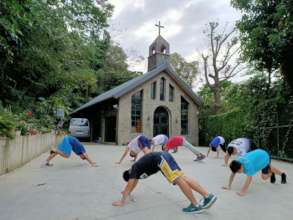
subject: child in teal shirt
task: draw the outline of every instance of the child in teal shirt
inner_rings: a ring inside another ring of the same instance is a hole
[[[275,183],[276,180],[275,175],[276,174],[281,176],[281,183],[284,184],[286,183],[286,174],[278,169],[272,166],[269,154],[265,150],[259,149],[258,149],[248,153],[243,156],[241,156],[235,160],[233,160],[230,164],[230,168],[232,172],[232,173],[229,179],[229,183],[227,187],[222,187],[225,189],[230,190],[231,188],[232,183],[237,172],[238,173],[243,173],[247,175],[247,177],[243,187],[241,191],[237,193],[238,195],[243,196],[247,193],[249,186],[252,182],[252,178],[257,172],[261,171],[261,175],[262,179],[267,180],[270,176],[271,180],[271,183]]]

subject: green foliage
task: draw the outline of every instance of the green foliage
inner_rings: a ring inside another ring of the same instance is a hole
[[[293,56],[293,5],[291,0],[277,0],[279,1],[271,0],[262,1],[242,0],[232,0],[232,5],[242,11],[242,19],[238,22],[237,26],[241,33],[240,38],[242,46],[242,51],[245,59],[256,64],[259,69],[265,69],[269,72],[281,68],[281,71],[293,92],[293,66],[292,62]]]
[[[10,124],[3,120],[12,117],[18,122],[15,126],[24,135],[36,130],[44,132],[54,128],[59,118],[55,116],[56,109],[63,109],[66,117],[74,109],[88,101],[93,97],[138,75],[138,74],[127,70],[126,56],[123,50],[118,46],[114,46],[106,29],[108,25],[108,18],[112,15],[113,6],[106,1],[82,0],[69,1],[65,0],[50,0],[44,1],[28,0],[20,1],[0,1],[0,98],[4,107],[9,107],[13,113],[2,112],[3,116],[1,120],[8,126],[4,132],[8,134]],[[27,112],[32,112],[31,116],[27,116]]]
[[[246,136],[259,140],[260,136],[259,130],[263,127],[267,127],[292,123],[293,119],[293,107],[292,102],[293,98],[290,94],[290,91],[282,81],[275,75],[275,80],[270,87],[268,87],[266,75],[261,74],[257,74],[243,84],[234,84],[228,81],[224,87],[221,99],[223,100],[223,106],[218,114],[212,114],[211,107],[212,95],[208,88],[204,87],[199,94],[204,98],[204,107],[201,112],[200,120],[201,132],[201,140],[202,144],[207,144],[212,137],[216,135],[223,135],[228,141],[235,138]],[[264,139],[268,137],[260,137]],[[268,133],[264,135],[270,135]]]
[[[182,79],[191,87],[198,73],[198,62],[187,62],[181,55],[177,53],[174,53],[170,55],[170,61],[176,72],[179,76]]]
[[[15,134],[16,121],[11,112],[4,110],[0,104],[0,136],[4,136],[10,138],[10,139],[14,138]]]
[[[105,60],[103,66],[103,68],[99,69],[96,73],[97,77],[98,89],[98,94],[99,94],[115,87],[141,74],[142,73],[132,72],[127,69],[128,66],[126,62],[127,57],[123,50],[119,46],[111,44],[106,52],[105,56]]]

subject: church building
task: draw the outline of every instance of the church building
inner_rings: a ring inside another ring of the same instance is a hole
[[[196,145],[198,144],[198,118],[199,108],[202,104],[202,100],[192,90],[184,81],[180,79],[169,62],[170,47],[168,42],[161,36],[159,31],[159,35],[149,47],[148,68],[148,72],[124,83],[94,98],[71,113],[71,117],[83,117],[89,119],[91,128],[91,140],[99,139],[103,143],[108,143],[125,144],[137,135],[142,133],[151,138],[158,134],[165,134],[169,137],[173,135],[183,135],[187,140]]]

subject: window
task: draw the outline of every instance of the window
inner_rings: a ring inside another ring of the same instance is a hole
[[[166,84],[165,86],[166,82],[165,78],[162,77],[160,80],[160,100],[163,101],[165,100]]]
[[[131,127],[134,128],[135,128],[135,132],[140,133],[142,130],[142,104],[143,94],[143,90],[140,91],[136,93],[132,96],[131,111]]]
[[[169,84],[169,101],[172,102],[174,101],[174,87],[173,86]]]
[[[181,98],[181,134],[183,135],[187,135],[188,133],[188,108],[189,104],[182,96]]]
[[[155,82],[154,81],[151,85],[151,99],[156,99],[156,89],[157,83]]]

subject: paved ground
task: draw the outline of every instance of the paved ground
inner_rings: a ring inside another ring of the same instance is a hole
[[[141,220],[152,219],[167,219],[171,220],[202,219],[245,220],[249,219],[266,220],[292,219],[293,207],[293,188],[289,178],[289,184],[285,185],[279,184],[279,178],[277,179],[278,183],[274,185],[262,182],[259,176],[256,176],[247,196],[241,198],[234,193],[240,189],[244,175],[237,178],[232,191],[226,192],[220,188],[227,182],[229,170],[221,166],[223,162],[217,159],[209,158],[202,162],[192,162],[193,157],[188,150],[182,149],[174,156],[186,174],[197,179],[210,191],[218,195],[218,200],[211,209],[201,214],[185,214],[180,210],[189,204],[178,188],[169,184],[160,173],[140,182],[133,194],[136,200],[135,202],[129,202],[125,207],[119,208],[111,206],[112,201],[120,198],[120,193],[124,185],[121,175],[122,171],[132,164],[127,158],[121,166],[113,163],[119,159],[124,149],[123,147],[101,145],[97,146],[92,145],[87,147],[89,153],[98,163],[100,167],[94,168],[90,167],[83,161],[74,156],[67,160],[59,158],[54,161],[54,167],[44,167],[40,166],[44,161],[47,154],[42,155],[25,166],[6,175],[0,176],[0,220],[82,220],[87,219],[91,220],[102,219],[137,219]],[[293,175],[293,164],[273,161],[275,165],[287,170],[289,177]],[[200,149],[205,152],[205,148]]]

